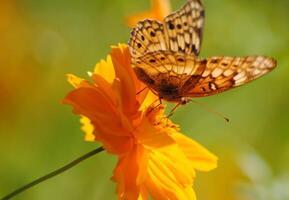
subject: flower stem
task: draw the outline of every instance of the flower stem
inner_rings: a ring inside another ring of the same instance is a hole
[[[36,185],[40,184],[40,183],[45,181],[58,175],[66,171],[80,163],[85,160],[93,156],[98,153],[102,152],[105,149],[102,147],[100,147],[96,149],[90,152],[89,152],[73,161],[62,167],[50,173],[31,182],[19,188],[7,195],[0,199],[3,200],[8,200],[29,189]]]

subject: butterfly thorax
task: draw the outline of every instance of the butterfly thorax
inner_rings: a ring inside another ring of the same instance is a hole
[[[180,101],[182,97],[181,92],[181,87],[178,85],[171,82],[169,82],[164,79],[162,79],[160,83],[156,89],[158,89],[154,91],[158,91],[158,94],[160,98],[165,100],[174,102],[178,102]]]
[[[183,96],[182,88],[177,87],[173,85],[165,84],[163,85],[161,85],[158,92],[159,92],[158,96],[159,94],[160,99],[163,99],[170,102],[179,103],[184,105],[185,104],[188,102],[189,102],[190,98],[186,97]]]
[[[152,75],[143,69],[139,67],[135,67],[134,70],[138,78],[144,83],[157,95],[162,99],[169,101],[179,101],[181,98],[181,91],[180,93],[181,88],[180,81],[175,77],[171,77],[171,79],[168,79],[168,74],[162,73],[161,73],[157,75]]]

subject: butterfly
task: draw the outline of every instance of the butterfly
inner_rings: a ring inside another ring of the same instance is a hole
[[[182,8],[175,12],[164,18],[163,22],[147,19],[138,23],[131,33],[131,37],[128,43],[131,55],[131,64],[139,80],[146,84],[160,99],[181,104],[186,104],[191,98],[200,97],[204,97],[216,94],[247,83],[260,77],[274,69],[277,64],[276,60],[272,58],[264,56],[231,57],[225,56],[219,56],[203,59],[198,58],[202,41],[205,13],[203,6],[200,0],[189,0]]]

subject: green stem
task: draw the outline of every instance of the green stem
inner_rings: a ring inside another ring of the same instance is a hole
[[[7,195],[0,199],[3,200],[8,200],[29,189],[36,185],[40,184],[40,183],[45,181],[58,175],[66,171],[75,166],[81,162],[93,156],[98,153],[102,152],[105,149],[102,147],[100,147],[82,156],[77,159],[58,169],[50,173],[31,182],[19,188]]]

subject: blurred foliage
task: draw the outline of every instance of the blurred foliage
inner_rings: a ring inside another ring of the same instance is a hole
[[[117,0],[112,1],[102,0],[87,1],[73,0],[0,0],[0,165],[0,196],[56,168],[98,146],[98,144],[84,142],[79,123],[78,117],[72,115],[70,107],[61,105],[60,101],[71,88],[65,79],[65,73],[73,73],[83,77],[101,58],[105,58],[111,45],[128,40],[130,29],[125,26],[124,21],[126,16],[149,8],[149,1]],[[289,200],[288,188],[289,182],[289,105],[289,67],[289,28],[288,24],[289,12],[289,0],[250,0],[236,1],[226,0],[212,1],[204,0],[206,11],[206,25],[201,56],[224,55],[252,55],[261,54],[273,56],[278,60],[278,68],[267,76],[253,83],[226,93],[198,100],[221,112],[232,120],[228,124],[195,104],[186,105],[179,109],[173,117],[175,122],[181,124],[183,131],[215,153],[219,158],[219,168],[209,173],[199,173],[195,183],[198,199],[203,200],[219,199],[226,200]],[[102,153],[61,176],[33,188],[15,199],[68,199],[72,200],[83,199],[115,199],[115,186],[110,180],[116,159],[106,153]],[[185,0],[171,0],[174,9],[178,8]]]

